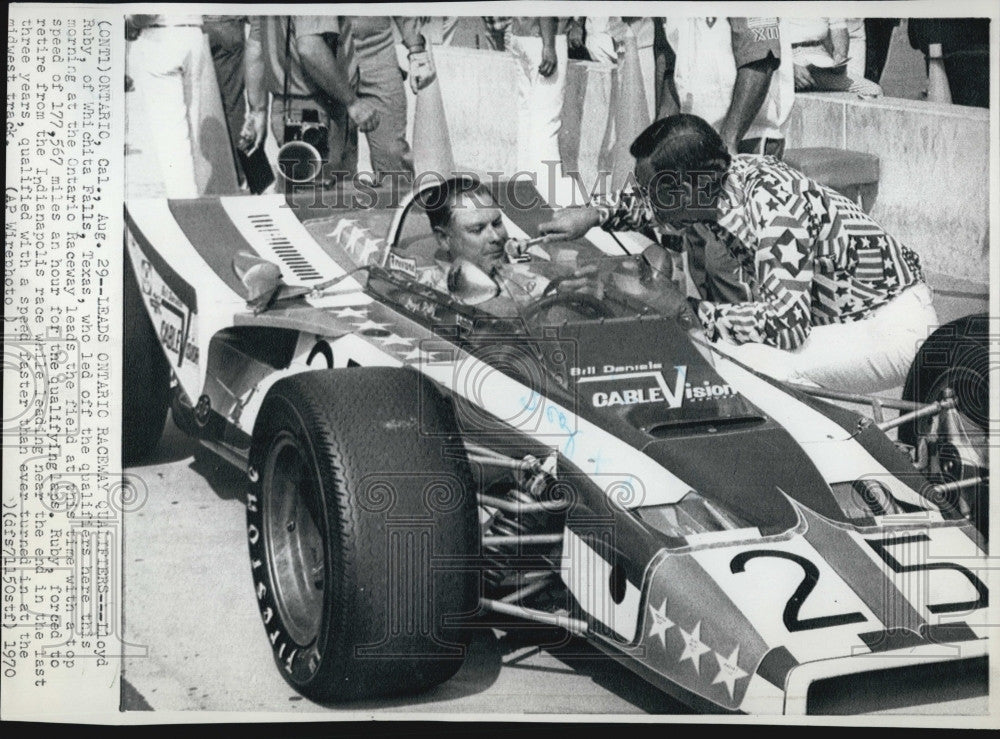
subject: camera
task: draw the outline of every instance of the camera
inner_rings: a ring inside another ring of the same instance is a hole
[[[286,180],[293,183],[307,183],[315,180],[319,177],[324,163],[329,157],[329,127],[321,122],[320,112],[315,109],[306,109],[301,111],[298,122],[286,116],[284,127],[283,144],[278,153],[278,167],[280,175]]]

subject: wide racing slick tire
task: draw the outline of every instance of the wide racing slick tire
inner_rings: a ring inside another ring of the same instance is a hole
[[[409,370],[394,368],[352,368],[301,373],[281,380],[271,388],[258,415],[253,434],[247,516],[251,563],[256,597],[279,672],[301,694],[321,702],[363,699],[418,692],[448,680],[462,666],[469,630],[460,623],[477,609],[479,588],[475,570],[461,567],[478,551],[479,538],[476,496],[451,404],[430,382]]]
[[[935,445],[927,471],[933,482],[949,482],[982,476],[986,471],[980,463],[968,464],[970,458],[986,459],[988,451],[990,360],[989,353],[989,317],[985,314],[964,317],[939,327],[921,346],[909,370],[902,395],[903,399],[923,403],[941,401],[946,388],[951,388],[957,401],[958,423],[967,440],[965,446],[969,454],[951,445]],[[966,492],[972,507],[973,522],[985,535],[988,512],[988,482],[982,482]],[[925,417],[901,425],[898,430],[898,440],[915,448],[931,427],[931,420]],[[952,505],[953,501],[937,501],[944,505]]]
[[[122,459],[124,465],[136,464],[147,457],[157,446],[163,431],[169,404],[171,371],[145,306],[129,255],[126,249],[124,269],[124,337],[122,399]]]
[[[936,329],[921,346],[908,372],[902,395],[903,399],[923,403],[929,403],[939,400],[945,387],[950,387],[955,392],[959,412],[970,425],[982,430],[988,429],[989,419],[989,353],[988,342],[989,320],[988,315],[980,314],[957,319]],[[923,425],[919,419],[899,426],[898,437],[901,442],[913,445],[917,444]]]

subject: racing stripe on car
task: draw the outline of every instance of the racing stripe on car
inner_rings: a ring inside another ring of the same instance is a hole
[[[405,356],[405,361],[419,371],[521,432],[555,448],[575,466],[626,507],[664,504],[678,501],[693,488],[654,460],[605,430],[445,340],[431,340],[432,333],[423,328],[426,339]],[[628,459],[627,470],[607,466],[607,459]]]
[[[242,296],[221,279],[204,258],[175,219],[168,202],[163,199],[145,199],[128,202],[127,211],[131,234],[141,234],[147,239],[146,248],[157,257],[159,266],[167,271],[159,273],[165,283],[168,274],[192,287],[191,304],[186,306],[189,314],[183,322],[188,326],[180,344],[186,348],[189,343],[198,347],[200,356],[208,357],[208,341],[219,330],[232,325],[234,314],[246,308]],[[208,362],[181,361],[179,355],[176,362],[171,357],[171,363],[184,390],[191,397],[198,397],[204,385]],[[147,254],[137,237],[134,241],[141,253]],[[178,292],[178,298],[184,301],[184,295]],[[150,263],[157,270],[153,259]],[[193,299],[196,291],[198,300]]]
[[[468,353],[419,324],[375,302],[369,304],[328,309],[331,316],[352,326],[359,339],[372,348],[361,364],[406,364],[520,432],[559,452],[623,508],[674,503],[694,489],[654,460],[612,434]],[[607,459],[628,459],[627,469],[608,466]],[[252,424],[255,411],[248,406],[243,415],[248,425]],[[337,337],[317,336],[317,340],[328,339],[335,353]]]
[[[933,511],[932,504],[891,473],[857,442],[852,439],[850,433],[838,424],[807,405],[795,401],[784,391],[770,382],[740,367],[723,356],[716,356],[716,370],[731,386],[738,387],[744,396],[790,433],[828,483],[851,482],[863,478],[874,477],[888,488],[893,497],[921,509]]]
[[[247,290],[233,269],[233,257],[240,252],[257,253],[250,244],[237,230],[217,199],[201,199],[197,200],[168,200],[169,211],[187,239],[197,250],[202,259],[209,265],[214,273],[234,292],[246,300]]]
[[[217,202],[235,229],[256,254],[281,266],[284,280],[290,284],[313,285],[344,276],[348,271],[325,252],[279,195],[259,198],[235,197],[223,197]],[[350,304],[371,303],[371,297],[363,293],[361,284],[351,276],[337,284],[337,293],[352,293]]]
[[[615,565],[600,553],[588,533],[580,535],[567,527],[564,532],[560,575],[570,592],[584,611],[599,623],[607,627],[627,642],[633,642],[639,623],[641,596],[639,588],[625,577],[615,578]],[[617,579],[621,584],[621,592],[612,593],[612,581]],[[604,536],[613,535],[613,532],[601,532]]]
[[[161,255],[146,236],[142,228],[136,223],[126,206],[125,219],[128,233],[132,236],[142,255],[181,301],[191,310],[197,311],[197,294],[194,288],[177,273]],[[140,264],[134,264],[135,268],[140,268]]]
[[[989,636],[989,591],[985,583],[991,568],[989,560],[962,532],[958,526],[925,526],[868,533],[850,532],[860,550],[884,575],[886,579],[921,616],[927,625],[922,625],[922,633],[930,633],[929,628],[946,635],[945,626],[964,625],[981,637]]]
[[[817,550],[823,553],[827,563],[833,568],[876,615],[881,623],[890,629],[898,627],[917,632],[926,621],[885,575],[883,570],[858,550],[862,546],[849,531],[831,525],[802,506],[798,506],[799,511],[807,521],[806,539]],[[862,630],[871,632],[872,627],[866,626]]]

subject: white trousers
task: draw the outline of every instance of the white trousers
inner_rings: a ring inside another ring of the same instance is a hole
[[[866,394],[888,390],[902,385],[919,346],[938,325],[930,288],[923,282],[909,288],[885,305],[877,309],[866,319],[860,321],[814,326],[805,342],[795,350],[783,350],[767,345],[752,343],[737,345],[721,340],[712,344],[715,348],[762,373],[783,381],[817,386],[827,389]]]
[[[561,179],[561,159],[559,149],[559,135],[568,61],[567,37],[563,34],[555,37],[557,68],[548,78],[538,72],[542,51],[541,37],[507,35],[507,46],[517,65],[517,109],[518,115],[517,140],[518,152],[516,170],[538,174],[539,192],[545,197],[550,172],[555,171],[557,180]]]
[[[191,79],[199,67],[205,47],[202,29],[195,27],[176,26],[161,28],[144,28],[138,38],[129,44],[129,74],[133,79],[135,93],[141,101],[146,118],[146,126],[142,135],[157,155],[167,198],[198,197],[190,121],[199,121],[198,96],[193,94],[186,100],[185,89],[192,89]]]

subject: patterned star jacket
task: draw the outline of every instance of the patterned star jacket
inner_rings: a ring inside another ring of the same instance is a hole
[[[750,301],[735,303],[700,302],[699,317],[710,340],[725,338],[735,343],[761,342],[782,349],[794,349],[803,344],[812,326],[863,319],[908,287],[924,280],[917,255],[891,236],[855,203],[770,156],[734,155],[719,198],[720,216],[717,223],[698,223],[694,228],[707,230],[724,243],[740,265],[742,281],[747,285]],[[659,229],[645,192],[630,189],[608,199],[591,202],[601,213],[601,225],[606,231]]]

